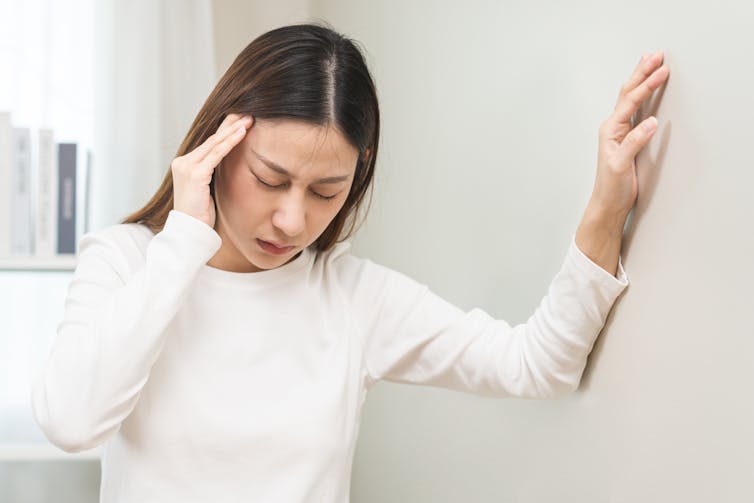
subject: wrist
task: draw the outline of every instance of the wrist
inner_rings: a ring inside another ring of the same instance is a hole
[[[616,233],[622,235],[624,226],[630,212],[622,209],[618,210],[596,199],[591,198],[588,203],[583,215],[584,220],[588,220],[591,224],[602,228],[605,232]]]
[[[611,274],[615,276],[622,242],[623,230],[627,215],[620,212],[614,212],[594,203],[590,203],[585,210],[575,236],[576,245],[588,258]]]

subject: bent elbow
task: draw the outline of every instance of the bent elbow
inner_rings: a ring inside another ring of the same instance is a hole
[[[63,412],[63,408],[49,406],[44,391],[37,386],[32,393],[32,410],[34,419],[47,439],[54,445],[68,453],[77,453],[95,448],[103,442],[106,436],[95,431],[96,429],[89,426],[90,422],[73,414]]]
[[[102,443],[98,441],[94,436],[81,431],[65,428],[58,428],[42,427],[43,432],[51,443],[67,453],[76,453],[93,449]]]
[[[550,399],[559,398],[570,394],[574,392],[578,389],[580,382],[580,375],[574,375],[569,373],[537,372],[530,367],[527,372],[521,376],[511,394],[517,397],[531,399]]]
[[[538,386],[538,398],[547,399],[554,399],[563,397],[572,394],[579,388],[580,382],[580,376],[566,375],[551,375],[542,385]]]
[[[43,419],[36,418],[37,423],[47,439],[55,446],[68,453],[76,453],[89,450],[99,446],[104,440],[104,436],[95,434],[93,429],[82,427],[84,424],[74,424],[74,421],[70,421],[50,420],[49,416]]]

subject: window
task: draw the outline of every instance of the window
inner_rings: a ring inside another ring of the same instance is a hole
[[[0,319],[4,320],[0,334],[0,501],[97,501],[99,468],[97,460],[61,465],[69,456],[49,444],[33,420],[30,403],[32,379],[44,363],[56,334],[56,328],[62,317],[66,289],[71,272],[0,270]],[[94,0],[0,0],[0,111],[10,112],[13,126],[30,128],[32,160],[36,156],[38,128],[53,129],[55,142],[74,142],[91,145],[93,138],[94,84]]]

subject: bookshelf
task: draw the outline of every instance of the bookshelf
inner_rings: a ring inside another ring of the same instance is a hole
[[[52,445],[44,436],[35,423],[30,401],[30,394],[34,378],[45,363],[57,333],[57,324],[63,319],[65,294],[70,281],[70,276],[76,265],[77,259],[75,254],[63,255],[32,256],[19,254],[0,256],[0,316],[3,320],[3,331],[0,335],[0,380],[3,384],[0,388],[0,472],[22,464],[29,466],[33,464],[48,465],[52,462],[63,462],[98,461],[100,452],[95,450],[79,453],[68,453]],[[0,501],[5,501],[0,490]]]
[[[7,202],[0,207],[0,271],[73,271],[76,264],[75,252],[77,243],[83,235],[88,217],[92,152],[87,143],[81,140],[61,141],[53,128],[16,124],[9,110],[0,110],[0,179],[9,183],[0,183],[0,201]]]
[[[48,257],[20,256],[0,257],[0,271],[10,271],[14,270],[23,271],[73,271],[76,266],[76,254],[62,254],[55,256]]]
[[[18,444],[6,443],[0,445],[0,462],[7,461],[54,461],[65,460],[76,461],[99,460],[101,456],[102,447],[76,453],[68,453],[50,444],[33,443],[25,444]]]

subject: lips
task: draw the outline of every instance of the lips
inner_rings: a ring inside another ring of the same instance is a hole
[[[287,245],[279,244],[273,241],[261,240],[262,241],[275,247],[281,249],[289,248],[293,248],[295,245]]]
[[[262,249],[268,253],[275,255],[283,255],[288,253],[292,251],[296,246],[288,246],[280,247],[274,244],[257,238],[257,242]]]

